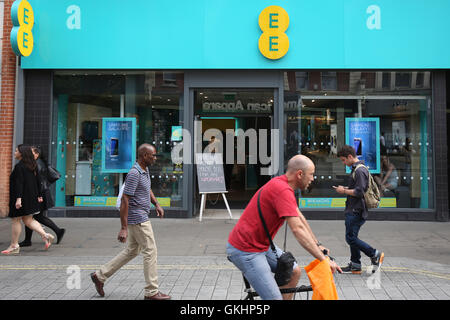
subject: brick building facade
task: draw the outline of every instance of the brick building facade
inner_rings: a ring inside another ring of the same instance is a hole
[[[16,64],[16,57],[13,52],[10,45],[10,33],[12,26],[10,10],[13,0],[0,1],[0,9],[3,8],[3,12],[0,12],[3,18],[0,22],[3,20],[1,48],[1,77],[0,134],[0,217],[6,216],[8,212],[9,191],[9,177],[12,166],[12,155],[14,131],[14,116],[15,94]]]

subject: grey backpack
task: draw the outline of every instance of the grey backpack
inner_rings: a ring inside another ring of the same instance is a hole
[[[364,194],[364,198],[366,205],[367,209],[371,209],[380,207],[379,206],[381,197],[380,196],[380,192],[377,185],[372,176],[368,171],[369,175],[369,178],[367,192],[366,190]],[[352,174],[353,179],[355,178],[355,174],[356,170],[360,167],[364,167],[369,171],[369,170],[366,166],[362,164],[358,164]]]

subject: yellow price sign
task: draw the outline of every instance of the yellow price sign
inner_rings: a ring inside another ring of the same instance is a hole
[[[263,10],[259,16],[259,25],[263,33],[261,35],[258,42],[259,50],[266,58],[274,60],[282,58],[289,51],[289,39],[285,32],[288,28],[289,24],[289,16],[286,11],[286,10],[279,6],[269,6]]]

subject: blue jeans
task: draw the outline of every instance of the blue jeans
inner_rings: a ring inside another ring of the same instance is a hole
[[[361,251],[369,257],[374,257],[376,250],[366,243],[358,238],[358,236],[360,229],[365,222],[365,219],[361,217],[360,213],[352,212],[345,212],[346,242],[350,245],[351,257],[351,262],[360,266],[361,262]]]
[[[262,252],[245,252],[237,249],[227,242],[226,251],[229,259],[244,275],[252,287],[259,295],[264,300],[282,300],[282,296],[273,274],[275,272],[277,264],[277,259],[270,246],[268,251]],[[278,258],[283,252],[277,245],[276,247]],[[297,263],[294,263],[293,269],[297,267]]]

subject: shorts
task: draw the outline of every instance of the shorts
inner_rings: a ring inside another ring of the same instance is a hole
[[[259,295],[264,300],[282,300],[282,296],[273,274],[275,272],[277,264],[277,259],[271,248],[269,247],[268,251],[262,252],[245,252],[237,249],[227,242],[226,250],[228,258],[244,275],[252,287]],[[278,257],[284,252],[281,249],[275,245]],[[294,270],[298,265],[295,261],[293,268]]]

